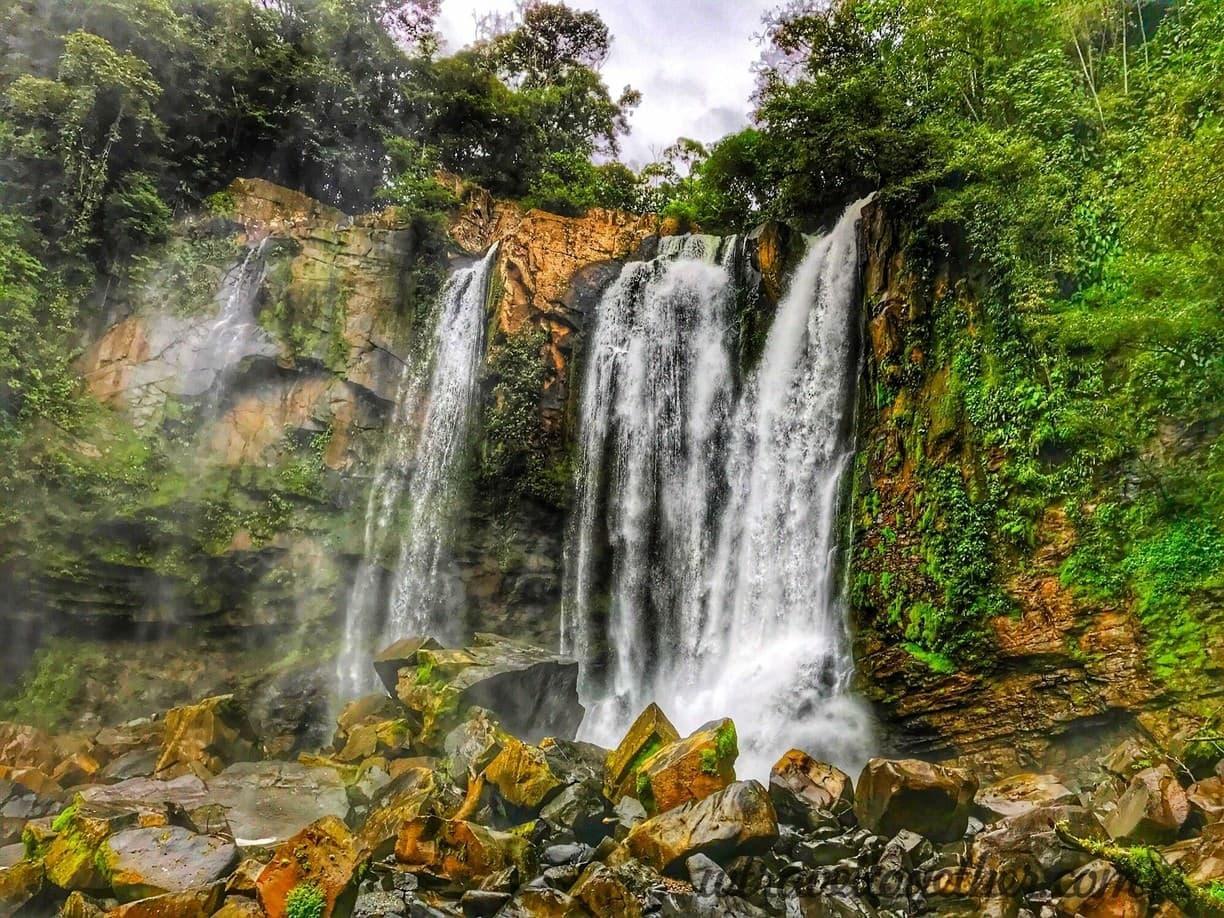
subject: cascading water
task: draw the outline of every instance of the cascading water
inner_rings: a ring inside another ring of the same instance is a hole
[[[831,233],[813,242],[776,314],[759,365],[737,392],[728,345],[732,280],[726,268],[692,257],[718,247],[708,236],[668,245],[653,263],[628,265],[601,303],[584,389],[577,511],[568,549],[563,622],[567,647],[584,661],[585,736],[612,745],[645,703],[658,701],[683,730],[729,714],[740,729],[741,773],[761,775],[791,744],[851,768],[861,763],[870,740],[869,717],[847,690],[852,664],[838,572],[836,527],[843,478],[852,456],[850,433],[854,377],[853,304],[857,266],[856,230],[861,203],[850,208]]]
[[[339,696],[346,699],[372,686],[369,651],[402,636],[427,633],[442,638],[457,636],[454,616],[458,595],[445,564],[450,530],[454,518],[455,478],[468,435],[484,341],[485,309],[490,275],[496,260],[495,246],[480,263],[452,274],[441,293],[432,345],[422,360],[404,366],[386,440],[376,468],[367,503],[363,558],[347,603],[344,643],[338,663]],[[396,558],[387,608],[382,607],[383,558],[394,553]]]

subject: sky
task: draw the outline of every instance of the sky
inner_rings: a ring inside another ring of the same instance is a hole
[[[764,13],[778,5],[778,0],[568,0],[571,7],[598,10],[614,36],[611,54],[601,73],[615,97],[626,84],[642,92],[643,100],[632,117],[632,132],[622,143],[622,159],[637,167],[651,161],[679,136],[688,136],[708,143],[747,124],[754,79],[752,69],[761,52],[756,40]],[[439,25],[449,49],[454,50],[473,40],[475,32],[474,13],[512,10],[514,0],[444,0]]]

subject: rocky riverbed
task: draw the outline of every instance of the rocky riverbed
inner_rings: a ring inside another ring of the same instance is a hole
[[[276,758],[277,737],[259,736],[236,699],[225,695],[86,734],[52,736],[26,725],[0,723],[0,916],[363,916],[577,916],[696,915],[879,916],[925,914],[1023,916],[1122,916],[1213,914],[1224,875],[1224,765],[1185,764],[1174,751],[1129,740],[1080,775],[1018,774],[983,784],[971,771],[915,760],[871,759],[857,780],[797,748],[781,757],[765,783],[736,779],[736,724],[724,718],[682,737],[659,707],[648,705],[614,750],[574,740],[581,719],[576,664],[537,648],[482,634],[467,648],[448,648],[429,638],[400,640],[372,661],[385,690],[352,701],[341,711],[331,746],[290,760]]]

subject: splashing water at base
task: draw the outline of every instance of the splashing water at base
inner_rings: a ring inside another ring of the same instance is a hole
[[[757,369],[735,393],[728,347],[731,276],[674,244],[651,265],[629,265],[602,301],[584,392],[577,510],[568,550],[564,622],[566,646],[584,660],[585,739],[614,745],[640,709],[655,700],[685,732],[714,717],[733,716],[740,734],[740,774],[761,777],[791,745],[851,769],[861,764],[871,744],[870,717],[848,690],[853,667],[838,565],[837,525],[844,474],[852,458],[854,299],[857,269],[856,226],[862,202],[849,209],[831,233],[813,242],[780,304]],[[606,551],[612,556],[604,581],[600,563]]]

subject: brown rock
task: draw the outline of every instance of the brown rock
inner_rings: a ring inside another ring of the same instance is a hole
[[[399,789],[372,811],[359,830],[359,837],[364,847],[368,849],[373,859],[382,859],[393,851],[404,824],[423,815],[434,815],[440,807],[440,795],[431,770],[419,769],[415,772],[401,779]]]
[[[594,861],[587,866],[570,891],[570,895],[584,906],[593,915],[617,916],[621,918],[640,918],[644,914],[643,903],[632,887],[619,873],[618,869]]]
[[[43,887],[45,872],[42,861],[25,860],[11,866],[0,868],[0,915],[12,915],[39,893]]]
[[[933,765],[919,760],[893,760],[874,758],[868,762],[860,776],[855,794],[855,811],[861,825],[876,833],[891,836],[905,828],[937,842],[958,840],[965,832],[973,799],[978,787],[976,778],[964,770]]]
[[[504,870],[516,867],[522,877],[531,876],[533,859],[530,843],[518,836],[493,830],[467,821],[442,819],[436,816],[422,816],[407,821],[402,825],[395,849],[396,859],[410,869],[467,886],[475,885]]]
[[[499,918],[588,918],[589,913],[567,893],[544,886],[523,888],[514,897],[498,914]]]
[[[1224,820],[1224,778],[1216,776],[1195,783],[1186,789],[1186,796],[1193,812],[1199,814],[1204,822],[1211,823],[1216,823]]]
[[[1092,861],[1066,879],[1066,892],[1056,901],[1056,914],[1070,918],[1146,918],[1149,912],[1149,904],[1146,894],[1123,877],[1112,865],[1105,861]]]
[[[270,918],[285,918],[287,901],[291,891],[300,884],[315,885],[323,894],[325,903],[323,918],[331,915],[338,902],[355,894],[355,881],[359,870],[367,860],[369,852],[338,818],[328,816],[317,821],[278,847],[271,860],[261,872],[256,884],[259,903]]]
[[[231,896],[227,897],[219,909],[213,914],[212,918],[264,918],[265,914],[263,910],[255,900],[241,896]]]
[[[1095,815],[1080,806],[1057,805],[1038,807],[1008,818],[988,827],[974,838],[969,856],[973,871],[980,884],[979,892],[991,894],[1012,893],[1048,884],[1091,860],[1089,856],[1066,847],[1056,835],[1055,824],[1066,822],[1071,833],[1077,837],[1104,840],[1106,835]]]
[[[218,883],[210,886],[137,900],[106,912],[106,918],[209,918],[217,912],[224,895],[224,884]]]
[[[0,780],[8,780],[25,788],[40,796],[53,798],[60,797],[63,793],[63,788],[50,775],[38,768],[30,767],[14,767],[0,766]]]
[[[769,791],[780,820],[785,823],[813,828],[832,822],[848,825],[854,822],[854,794],[852,781],[848,775],[834,766],[819,762],[800,750],[792,749],[783,755],[771,769]]]
[[[1190,805],[1185,793],[1172,770],[1166,764],[1141,771],[1135,775],[1113,812],[1105,818],[1105,827],[1112,838],[1132,843],[1164,843],[1174,839],[1189,816]]]
[[[383,684],[393,696],[396,692],[399,670],[405,668],[413,668],[417,667],[418,651],[425,649],[441,649],[441,645],[431,637],[408,637],[395,642],[382,650],[374,657],[373,666]]]
[[[1064,785],[1054,775],[1023,773],[1002,780],[979,790],[974,800],[976,805],[989,821],[1020,815],[1042,806],[1063,805],[1073,805],[1079,802],[1076,794]]]
[[[496,787],[502,798],[512,805],[536,811],[563,787],[562,779],[553,772],[543,750],[507,736],[502,743],[500,750],[484,770],[485,778]]]
[[[666,745],[644,761],[635,775],[634,793],[651,814],[665,812],[685,803],[702,799],[732,784],[735,780],[734,763],[738,755],[737,734],[732,720],[724,719],[706,724],[685,738]]]
[[[637,717],[616,749],[609,754],[605,768],[605,795],[615,804],[625,795],[634,793],[637,772],[647,760],[666,745],[680,739],[678,732],[657,705],[652,703]]]
[[[71,755],[60,762],[52,773],[53,780],[60,785],[69,787],[86,784],[94,780],[101,768],[100,763],[92,756],[87,753],[79,752]]]
[[[53,737],[34,727],[10,722],[0,721],[0,764],[12,768],[33,768],[48,772],[53,770],[59,758]]]
[[[167,712],[162,750],[156,766],[157,777],[167,778],[189,773],[204,777],[216,775],[235,762],[250,761],[258,757],[257,740],[245,714],[230,694],[205,699],[199,703],[173,709]]]
[[[621,849],[622,855],[636,858],[656,870],[684,876],[686,858],[701,852],[716,861],[723,861],[740,854],[750,854],[769,848],[778,837],[777,819],[767,791],[756,780],[736,783],[704,799],[686,804],[637,824],[626,837]]]

